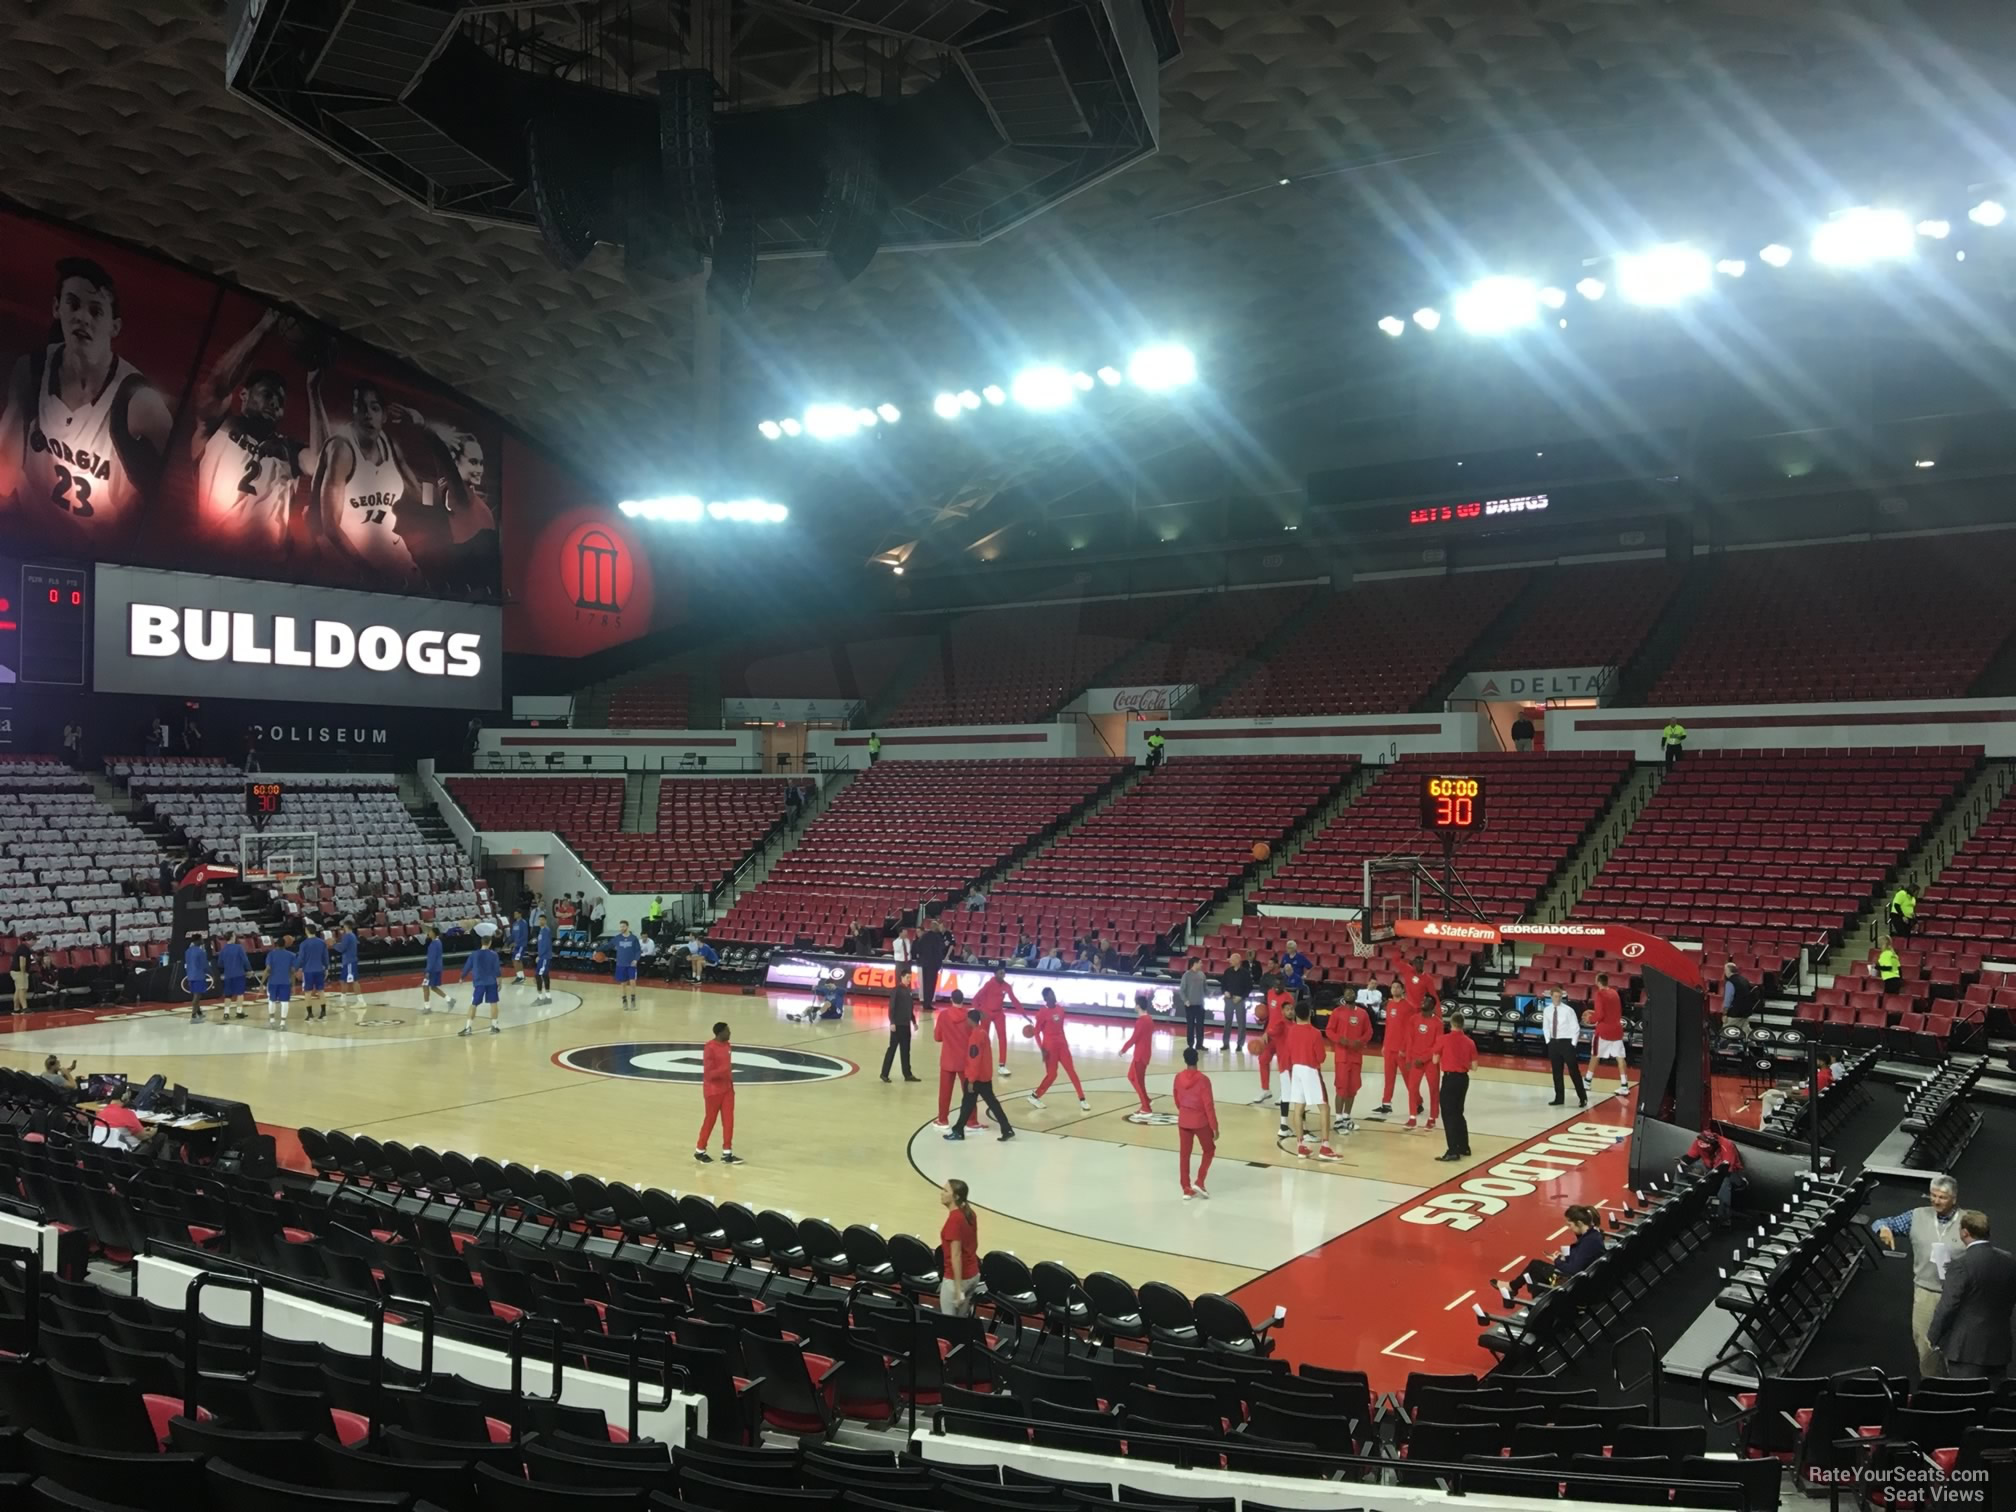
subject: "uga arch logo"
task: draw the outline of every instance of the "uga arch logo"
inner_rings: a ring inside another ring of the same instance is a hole
[[[632,598],[636,562],[627,540],[611,525],[598,521],[580,524],[563,539],[558,562],[563,588],[577,615],[620,616]]]
[[[702,1084],[705,1041],[685,1042],[627,1042],[591,1045],[563,1051],[554,1056],[555,1063],[571,1070],[614,1078],[698,1086]],[[736,1086],[793,1084],[836,1080],[856,1073],[858,1066],[842,1058],[804,1050],[736,1044],[730,1050]]]

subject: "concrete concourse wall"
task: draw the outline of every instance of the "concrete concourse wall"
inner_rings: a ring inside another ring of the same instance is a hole
[[[1981,747],[1989,757],[2016,756],[2016,699],[1953,699],[1786,705],[1686,706],[1652,709],[1553,709],[1546,714],[1544,740],[1550,750],[1630,750],[1639,760],[1656,760],[1661,756],[1660,730],[1675,717],[1688,729],[1687,750],[1902,748],[1950,746]]]

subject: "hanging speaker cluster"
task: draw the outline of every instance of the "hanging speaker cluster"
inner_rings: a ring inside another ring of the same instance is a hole
[[[706,70],[672,70],[658,73],[656,101],[606,97],[558,101],[531,120],[525,135],[532,203],[539,230],[551,257],[566,269],[580,266],[598,243],[622,245],[627,271],[663,278],[685,278],[711,263],[708,296],[722,309],[745,308],[753,289],[761,218],[799,217],[815,223],[815,242],[844,281],[858,277],[880,248],[887,199],[878,158],[876,109],[871,101],[844,98],[795,109],[717,118],[714,79]]]

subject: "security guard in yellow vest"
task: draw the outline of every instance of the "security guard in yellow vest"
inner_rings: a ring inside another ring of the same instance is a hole
[[[867,743],[867,754],[871,765],[878,761],[881,753],[882,743],[879,733],[871,733]]]
[[[1688,734],[1685,726],[1676,719],[1669,722],[1662,730],[1661,737],[1666,766],[1670,769],[1678,760]]]
[[[1890,901],[1890,934],[1894,937],[1907,937],[1913,932],[1917,895],[1909,886],[1900,884]]]
[[[1903,991],[1901,960],[1892,943],[1886,942],[1879,954],[1877,962],[1878,972],[1885,994],[1899,994]]]
[[[1159,728],[1150,730],[1145,739],[1147,750],[1147,766],[1151,771],[1161,765],[1165,757],[1164,747],[1166,742],[1163,734]]]

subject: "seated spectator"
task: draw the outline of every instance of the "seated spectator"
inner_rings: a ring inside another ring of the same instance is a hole
[[[1064,964],[1055,947],[1046,947],[1035,963],[1035,968],[1039,971],[1060,971],[1064,970]]]
[[[1033,965],[1038,957],[1038,948],[1026,933],[1021,935],[1012,957],[1015,962],[1022,965]]]
[[[1564,1217],[1573,1237],[1571,1244],[1563,1246],[1557,1259],[1537,1258],[1530,1262],[1520,1276],[1508,1286],[1496,1281],[1502,1297],[1509,1304],[1522,1286],[1535,1295],[1542,1286],[1558,1285],[1560,1281],[1585,1269],[1604,1252],[1599,1215],[1595,1207],[1577,1204],[1567,1207]]]
[[[964,900],[963,906],[966,912],[982,912],[987,908],[988,896],[976,883],[969,891]]]
[[[700,931],[694,931],[686,942],[692,980],[696,983],[702,982],[705,969],[720,964],[720,955],[704,938]]]
[[[95,1115],[91,1136],[92,1143],[137,1153],[149,1147],[158,1135],[148,1131],[132,1107],[138,1090],[128,1085],[117,1098],[106,1103]]]
[[[1720,1173],[1722,1178],[1717,1194],[1722,1220],[1728,1221],[1747,1182],[1739,1149],[1727,1136],[1710,1129],[1701,1133],[1681,1158],[1683,1167],[1699,1163],[1711,1173]]]
[[[74,1060],[66,1070],[61,1065],[58,1056],[52,1054],[45,1056],[44,1069],[40,1076],[41,1080],[58,1089],[67,1092],[74,1092],[76,1088],[75,1076],[76,1064]]]

